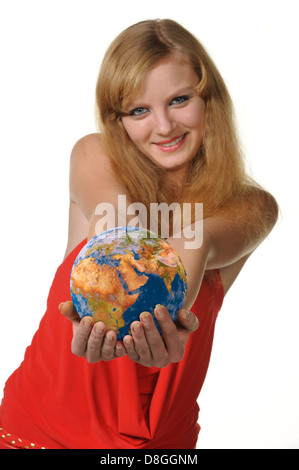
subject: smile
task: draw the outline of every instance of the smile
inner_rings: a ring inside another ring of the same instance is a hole
[[[161,150],[166,151],[172,151],[176,150],[182,146],[186,138],[187,134],[186,133],[182,135],[171,140],[169,140],[161,142],[156,143],[155,145],[159,147]]]

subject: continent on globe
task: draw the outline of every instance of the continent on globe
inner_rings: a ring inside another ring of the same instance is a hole
[[[130,333],[130,326],[133,321],[139,319],[139,315],[144,311],[149,311],[152,315],[156,304],[162,304],[167,308],[173,320],[177,318],[177,312],[184,304],[187,291],[187,279],[184,267],[178,255],[172,246],[156,234],[148,230],[136,227],[119,227],[99,234],[90,240],[82,249],[76,259],[72,270],[70,283],[72,300],[80,317],[88,315],[93,317],[97,321],[103,321],[108,328],[116,331],[119,339]]]

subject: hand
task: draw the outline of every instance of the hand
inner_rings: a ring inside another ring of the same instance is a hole
[[[63,315],[71,321],[73,326],[73,337],[71,347],[72,353],[80,357],[85,357],[89,363],[95,363],[101,361],[109,361],[126,355],[126,351],[122,342],[117,341],[117,337],[116,332],[112,330],[108,330],[103,322],[96,322],[95,324],[93,317],[87,316],[80,320],[80,318],[74,307],[73,302],[67,301],[60,304],[59,309]]]
[[[156,327],[151,314],[147,312],[143,312],[140,316],[140,322],[134,321],[131,326],[132,336],[126,335],[123,340],[125,348],[129,358],[135,362],[148,367],[157,367],[162,368],[171,363],[179,362],[183,358],[186,344],[191,333],[198,329],[199,323],[198,319],[192,312],[182,309],[178,312],[178,318],[175,324],[164,306],[156,306],[155,311],[155,315],[162,332],[162,337]]]

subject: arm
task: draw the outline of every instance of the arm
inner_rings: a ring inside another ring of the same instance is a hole
[[[80,320],[72,302],[68,301],[61,304],[59,308],[62,314],[71,321],[73,327],[72,352],[79,357],[84,357],[88,362],[93,363],[103,360],[108,361],[127,354],[132,360],[142,364],[163,367],[169,363],[179,360],[183,357],[185,345],[191,332],[196,330],[198,326],[198,320],[194,314],[185,310],[181,310],[178,315],[179,322],[177,328],[165,308],[160,310],[160,316],[156,309],[157,318],[164,335],[164,341],[160,336],[151,317],[141,311],[140,322],[135,322],[132,326],[133,338],[128,336],[125,343],[116,340],[116,335],[114,331],[108,331],[102,322],[95,323],[91,317]],[[95,214],[95,207],[101,202],[110,202],[116,207],[118,194],[126,194],[116,181],[107,156],[97,135],[89,135],[77,142],[72,151],[70,169],[70,206],[69,237],[66,255],[83,239],[93,237],[98,218]],[[144,335],[146,335],[146,344],[144,345]]]
[[[146,365],[153,365],[152,359],[158,360],[166,365],[170,362],[175,362],[181,360],[184,354],[184,349],[190,333],[196,329],[198,325],[188,310],[191,308],[197,296],[205,271],[219,268],[225,293],[229,289],[249,256],[263,240],[272,229],[277,219],[278,208],[275,200],[271,195],[263,191],[257,191],[255,196],[251,195],[251,201],[246,200],[230,207],[230,210],[225,213],[205,219],[203,225],[203,242],[201,247],[196,249],[185,249],[185,238],[182,233],[181,239],[172,237],[168,240],[175,248],[180,255],[186,269],[188,280],[188,293],[184,307],[186,316],[180,312],[177,333],[172,328],[173,324],[167,316],[167,311],[160,311],[165,315],[164,319],[167,335],[163,334],[166,348],[156,346],[160,341],[154,330],[150,333],[151,319],[141,316],[141,321],[136,332],[132,326],[133,339],[127,338],[128,344],[125,343],[126,351],[131,359]],[[159,321],[159,312],[155,311],[156,315]],[[262,228],[259,221],[263,219]],[[189,323],[185,320],[189,317]]]
[[[180,239],[169,239],[180,255],[186,268],[188,278],[189,290],[184,309],[179,312],[177,325],[174,324],[165,308],[156,309],[155,314],[163,334],[162,338],[154,325],[152,317],[145,312],[141,312],[140,321],[132,323],[132,337],[128,336],[124,338],[124,342],[116,342],[116,332],[106,330],[104,324],[94,324],[92,319],[80,320],[70,301],[60,307],[63,314],[72,321],[74,334],[72,344],[72,351],[76,355],[85,357],[89,362],[96,362],[100,360],[110,360],[126,354],[134,361],[147,366],[165,367],[168,363],[181,361],[189,335],[198,328],[198,321],[195,315],[189,311],[198,293],[205,270],[219,268],[226,271],[229,288],[239,272],[244,261],[271,229],[275,222],[277,215],[276,203],[267,193],[259,192],[256,200],[246,201],[242,204],[238,203],[226,213],[204,220],[204,234],[202,248],[184,250],[184,236]],[[71,163],[71,199],[78,207],[89,222],[89,238],[93,236],[97,219],[94,215],[94,209],[99,202],[110,202],[117,208],[117,195],[126,193],[116,182],[107,157],[96,136],[89,136],[74,147]],[[259,215],[265,211],[270,214],[266,232],[261,233],[255,213]]]
[[[245,199],[233,204],[222,213],[214,217],[205,220],[204,232],[209,244],[209,254],[207,264],[207,269],[221,268],[231,265],[242,258],[251,254],[269,234],[277,221],[278,213],[278,206],[275,200],[271,194],[263,190],[253,189]]]
[[[217,215],[203,220],[203,242],[201,247],[197,249],[184,249],[186,239],[183,235],[179,238],[170,238],[169,242],[174,246],[180,255],[185,266],[188,278],[189,291],[185,304],[186,308],[191,308],[198,293],[205,270],[219,269],[224,286],[225,293],[229,289],[249,256],[259,245],[270,232],[276,223],[278,214],[278,207],[274,198],[268,193],[262,190],[255,190],[246,200],[236,203]]]

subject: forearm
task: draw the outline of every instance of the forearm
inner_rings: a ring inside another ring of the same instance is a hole
[[[184,308],[190,310],[196,298],[201,285],[202,280],[206,270],[209,256],[212,249],[210,240],[204,238],[203,242],[200,248],[192,249],[187,249],[184,247],[186,239],[182,234],[182,238],[169,238],[168,241],[175,249],[179,255],[182,261],[186,271],[188,284],[188,291],[184,306]]]
[[[188,295],[186,301],[186,308],[191,308],[196,297],[206,270],[219,269],[232,265],[238,261],[244,259],[250,255],[269,233],[273,227],[277,219],[277,205],[275,200],[268,193],[260,192],[255,200],[241,202],[221,214],[204,219],[201,226],[202,232],[202,244],[200,247],[193,249],[186,248],[188,239],[184,236],[183,230],[178,238],[172,237],[168,240],[175,248],[178,252],[186,269],[188,281]],[[194,223],[192,227],[191,233],[194,228]]]
[[[203,238],[209,241],[209,250],[206,269],[218,269],[232,264],[247,255],[253,252],[271,231],[277,220],[278,214],[278,207],[274,198],[267,192],[259,190],[244,200],[237,203],[233,204],[224,211],[213,217],[208,218],[203,221]]]
[[[238,223],[231,221],[219,216],[204,219],[203,226],[203,237],[205,241],[204,250],[207,252],[206,257],[206,269],[219,269],[232,264],[241,258],[252,253],[261,242],[263,237],[252,233],[254,231],[250,229],[250,224],[242,220],[242,223]]]
[[[253,251],[257,244],[257,239],[253,242],[243,236],[238,225],[234,225],[221,217],[214,217],[203,221],[203,238],[201,246],[198,248],[190,249],[186,248],[186,244],[189,240],[183,235],[179,238],[168,238],[169,243],[175,248],[181,258],[186,271],[188,283],[188,291],[184,307],[190,310],[196,299],[204,276],[207,270],[220,269],[232,265],[248,255]]]

